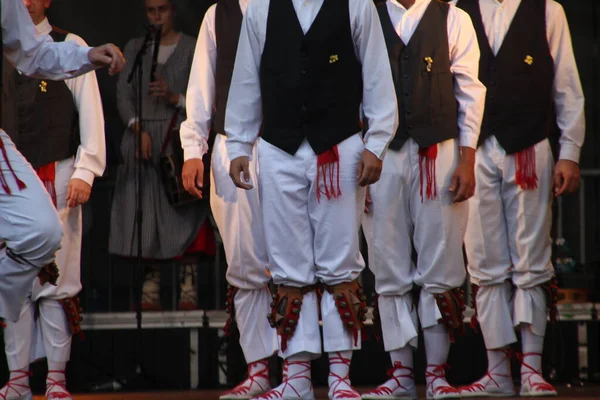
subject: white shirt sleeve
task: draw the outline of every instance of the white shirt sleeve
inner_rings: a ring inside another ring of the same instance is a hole
[[[77,151],[75,163],[75,171],[72,178],[82,179],[92,186],[95,177],[102,176],[106,165],[106,150],[103,108],[95,71],[75,78],[66,80],[66,85],[72,93],[79,115],[80,141],[81,143]],[[78,35],[68,34],[65,42],[75,43],[81,46],[87,45]]]
[[[206,12],[199,32],[186,95],[187,103],[187,118],[182,124],[180,130],[181,143],[184,151],[184,160],[195,159],[201,159],[208,149],[208,140],[212,122],[215,97],[215,83],[217,54],[215,28],[215,13],[216,5],[212,5]]]
[[[242,24],[228,101],[225,119],[225,130],[227,137],[226,144],[229,158],[233,160],[241,156],[252,157],[252,147],[260,131],[262,120],[262,102],[259,71],[261,61],[262,47],[259,38],[259,22],[266,17],[259,15],[261,10],[259,0],[253,0],[249,4]]]
[[[350,17],[353,37],[357,53],[362,65],[363,87],[363,94],[362,111],[368,123],[368,129],[364,136],[365,147],[379,158],[383,159],[388,147],[396,132],[398,125],[398,110],[397,101],[387,49],[380,21],[375,6],[371,0],[350,0]]]
[[[451,70],[455,78],[454,89],[458,107],[459,145],[476,149],[485,107],[486,87],[478,80],[480,51],[475,30],[468,14],[451,5],[448,17],[448,34],[450,49]]]
[[[562,6],[553,0],[548,0],[547,5],[547,37],[551,54],[554,60],[555,74],[553,90],[553,98],[556,112],[557,124],[561,132],[559,141],[560,145],[559,159],[565,159],[579,163],[580,153],[585,138],[585,121],[584,96],[574,55],[568,23]]]
[[[16,0],[1,0],[1,23],[4,54],[9,62],[25,75],[39,78],[59,80],[74,77],[93,70],[97,68],[89,60],[88,55],[90,48],[86,46],[80,46],[73,42],[54,43],[49,35],[41,35],[37,38],[35,27],[22,1]]]

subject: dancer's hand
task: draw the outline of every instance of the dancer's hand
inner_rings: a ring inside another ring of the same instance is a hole
[[[358,181],[359,185],[363,187],[374,183],[378,181],[380,177],[383,162],[373,153],[365,148],[360,159],[357,173]]]
[[[563,159],[558,161],[554,167],[553,182],[555,196],[560,196],[560,195],[574,192],[579,188],[580,182],[580,169],[578,164],[572,161]]]
[[[475,159],[475,149],[467,147],[461,147],[461,157],[459,163],[454,172],[449,190],[451,193],[455,193],[453,200],[454,203],[465,201],[474,195],[475,187],[475,175],[474,171]]]
[[[231,161],[230,166],[230,176],[234,183],[237,187],[242,189],[249,190],[253,188],[253,186],[245,182],[250,182],[249,157],[243,156],[235,159]],[[243,182],[242,179],[242,173],[243,175]]]
[[[202,199],[202,192],[199,188],[203,188],[204,168],[204,164],[202,159],[194,158],[195,159],[190,159],[184,162],[182,169],[182,178],[184,187],[186,191],[197,198]]]
[[[67,204],[69,208],[73,208],[77,206],[85,204],[89,200],[91,192],[91,187],[88,183],[81,179],[74,178],[69,181],[67,196]]]
[[[97,65],[109,67],[109,75],[114,75],[120,72],[124,68],[126,61],[120,49],[116,46],[112,44],[107,44],[90,49],[88,55],[88,59],[93,63]]]

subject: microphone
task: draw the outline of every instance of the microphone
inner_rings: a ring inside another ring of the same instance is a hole
[[[154,33],[153,44],[154,42],[154,49],[152,63],[151,72],[150,76],[151,82],[155,82],[155,75],[157,67],[158,54],[159,50],[162,32],[162,25],[156,25],[152,24],[150,27],[151,32]]]

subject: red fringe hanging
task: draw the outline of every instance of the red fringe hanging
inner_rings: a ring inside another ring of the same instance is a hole
[[[538,178],[536,172],[536,165],[535,146],[532,146],[519,152],[515,155],[516,171],[516,183],[524,190],[532,190],[537,188],[538,184]]]
[[[436,172],[436,162],[438,150],[437,144],[424,148],[419,149],[419,162],[420,184],[420,193],[422,203],[423,201],[423,180],[424,182],[423,162],[425,162],[426,188],[426,195],[428,200],[436,199],[437,195]]]
[[[340,175],[339,154],[337,146],[334,146],[333,148],[318,155],[317,160],[317,199],[320,203],[321,194],[324,194],[328,200],[342,196],[340,184]],[[323,181],[323,190],[321,187],[321,178]]]

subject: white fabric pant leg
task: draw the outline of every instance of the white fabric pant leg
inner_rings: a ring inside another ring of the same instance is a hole
[[[226,275],[228,283],[238,289],[234,300],[236,321],[240,334],[240,343],[248,364],[271,356],[278,348],[276,332],[270,325],[266,317],[270,309],[271,298],[266,286],[270,278],[267,273],[268,259],[264,236],[258,184],[258,166],[255,146],[250,166],[250,175],[254,188],[248,191],[237,189],[229,176],[230,162],[225,145],[226,139],[224,135],[217,135],[214,143],[211,164],[211,209],[223,242],[228,267]]]
[[[339,167],[340,197],[328,200],[325,196],[321,196],[321,202],[317,201],[317,157],[312,152],[312,159],[308,169],[308,176],[311,183],[308,199],[309,218],[314,231],[314,258],[317,279],[326,285],[331,286],[356,280],[366,265],[360,251],[360,239],[359,232],[364,212],[366,189],[358,186],[357,172],[364,146],[361,136],[356,134],[337,145],[340,158]],[[325,291],[321,300],[321,313],[323,325],[323,344],[325,352],[339,352],[360,349],[361,345],[360,331],[356,341],[351,332],[344,327],[332,294]]]
[[[31,361],[30,357],[33,337],[34,333],[34,321],[35,305],[28,296],[21,309],[19,318],[16,322],[9,321],[5,321],[6,325],[4,329],[4,339],[7,362],[10,371],[22,370],[28,367]]]
[[[460,160],[459,142],[453,138],[437,145],[437,157],[435,161],[435,177],[437,196],[429,200],[426,195],[426,175],[425,160],[422,165],[423,175],[423,184],[420,177],[419,148],[414,139],[409,139],[404,146],[408,148],[411,171],[411,186],[410,207],[414,228],[414,245],[418,256],[415,283],[422,287],[421,300],[418,308],[421,325],[424,329],[437,325],[441,316],[433,295],[459,287],[465,282],[466,274],[463,252],[463,243],[466,227],[469,207],[467,202],[453,203],[454,193],[449,191],[454,172]],[[421,186],[423,195],[421,198]]]
[[[364,204],[365,191],[358,187],[356,177],[357,165],[364,147],[361,137],[357,134],[339,144],[341,198],[328,200],[324,195],[319,203],[316,196],[317,157],[306,141],[301,146],[294,156],[288,154],[263,140],[259,144],[260,186],[266,237],[273,279],[276,284],[301,287],[313,284],[320,280],[328,286],[355,280],[365,266],[359,248],[359,230]],[[318,329],[306,327],[306,332],[316,332],[315,336],[300,335],[298,329],[289,342],[287,351],[283,353],[284,358],[299,352],[320,353],[321,345]],[[341,326],[341,320],[338,327],[334,322],[324,323],[324,335],[329,338],[336,338],[336,343],[325,342],[326,351],[341,351],[355,348],[353,338]],[[315,296],[315,305],[305,297],[300,317],[300,321],[318,321],[318,310]],[[337,318],[328,301],[323,301],[321,309],[322,315]],[[304,349],[295,345],[301,342]]]
[[[416,348],[418,343],[418,321],[411,291],[414,282],[415,266],[412,259],[412,239],[414,230],[413,221],[410,214],[411,182],[410,146],[403,146],[400,151],[388,151],[384,160],[380,180],[369,187],[372,204],[369,213],[364,215],[362,225],[368,247],[369,267],[374,275],[385,351],[391,351],[403,348],[408,344]]]
[[[499,286],[487,294],[486,290],[477,296],[478,313],[485,316],[479,319],[487,348],[499,348],[516,341],[516,336],[505,327],[530,322],[535,325],[535,332],[545,332],[546,314],[535,310],[546,310],[545,303],[537,293],[536,287],[552,278],[550,227],[551,221],[551,193],[553,162],[549,142],[545,140],[535,145],[536,171],[538,178],[538,188],[534,190],[523,190],[516,183],[516,171],[515,156],[506,154],[495,138],[491,137],[478,149],[476,161],[476,175],[477,183],[475,196],[471,200],[471,208],[465,244],[469,261],[469,270],[473,282],[481,287],[480,292],[484,286]],[[517,288],[514,298],[514,309],[509,304],[498,304],[503,299],[509,300],[502,283],[511,278]],[[513,309],[512,313],[505,312],[507,307]],[[496,322],[489,327],[491,318]],[[504,329],[496,329],[499,325]]]
[[[39,317],[36,322],[34,335],[31,352],[31,362],[47,357],[49,362],[65,363],[69,361],[71,351],[72,335],[70,331],[69,324],[65,311],[59,301],[51,299],[41,299],[39,302]]]
[[[309,218],[308,201],[310,182],[307,176],[308,169],[317,160],[306,142],[293,156],[263,140],[258,143],[258,160],[260,169],[259,180],[260,195],[263,212],[265,238],[270,262],[269,267],[275,284],[296,287],[303,287],[317,283],[313,248],[314,238],[313,228]],[[321,354],[321,338],[318,321],[318,305],[316,293],[310,291],[304,297],[295,333],[289,341],[285,352],[279,352],[284,359],[305,351],[315,358]]]
[[[499,284],[489,286],[485,285],[479,287],[475,301],[477,305],[477,317],[483,336],[487,350],[499,349],[503,348],[517,341],[516,334],[512,324],[513,316],[513,288],[510,282],[506,281]]]
[[[6,133],[0,129],[0,137],[10,164],[10,168],[4,157],[0,157],[0,168],[11,191],[10,195],[0,188],[0,238],[12,252],[26,260],[18,262],[7,256],[6,248],[0,251],[0,317],[13,321],[18,320],[25,297],[30,293],[32,283],[36,278],[40,268],[54,260],[55,252],[59,249],[62,236],[61,225],[55,207],[32,167],[18,151]],[[20,191],[11,173],[11,167],[15,174],[27,187]]]

